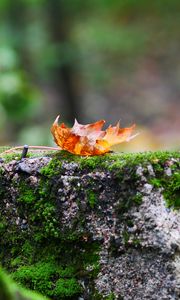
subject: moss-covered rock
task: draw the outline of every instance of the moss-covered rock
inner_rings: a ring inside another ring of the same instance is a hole
[[[21,160],[17,154],[2,158],[0,165],[0,257],[2,265],[7,269],[15,281],[30,289],[38,291],[54,300],[65,299],[166,299],[178,299],[180,291],[178,281],[180,277],[177,265],[179,260],[180,216],[178,210],[180,206],[179,193],[179,166],[180,156],[178,152],[165,152],[129,154],[110,154],[94,157],[78,157],[63,151],[53,154],[44,153],[41,157],[32,156]]]

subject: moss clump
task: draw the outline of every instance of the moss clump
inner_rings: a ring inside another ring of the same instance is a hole
[[[31,204],[36,201],[36,199],[35,194],[33,190],[29,188],[27,184],[21,183],[21,187],[19,189],[20,193],[18,198],[17,201],[28,204]]]
[[[150,183],[155,187],[157,188],[161,188],[162,186],[162,180],[158,178],[152,178],[151,180],[150,178]]]
[[[89,204],[92,209],[94,208],[97,202],[97,195],[93,190],[89,190],[88,192],[87,190],[87,196]]]
[[[106,155],[96,156],[88,157],[85,159],[86,158],[81,158],[80,163],[81,169],[84,170],[82,169],[94,170],[99,168],[103,168],[103,169],[107,167],[107,161],[110,156],[110,154],[104,154]]]
[[[82,278],[93,278],[97,276],[99,266],[98,262],[99,258],[98,251],[99,253],[99,247],[97,243],[81,241],[82,240],[70,242],[59,240],[53,242],[47,245],[47,242],[35,244],[38,248],[33,247],[33,252],[31,253],[29,261],[27,256],[28,252],[26,253],[23,252],[19,253],[19,261],[16,261],[17,264],[14,271],[11,276],[18,282],[30,289],[35,290],[53,299],[76,299],[81,294],[82,288],[78,281]],[[26,256],[26,264],[22,263],[21,259],[25,261]],[[88,266],[91,266],[91,271],[88,270]],[[23,244],[22,248],[24,248]]]
[[[22,283],[22,284],[30,289],[34,289],[50,297],[61,297],[61,299],[65,299],[67,297],[71,297],[80,293],[81,289],[78,282],[74,276],[74,269],[71,267],[65,267],[64,269],[55,262],[39,262],[33,265],[19,267],[16,272],[13,273],[13,278],[17,281]]]
[[[53,156],[53,157],[49,164],[41,170],[41,174],[47,178],[51,178],[58,174],[60,171],[61,173],[62,165],[62,158],[61,160],[62,153],[58,153],[54,155]]]
[[[170,177],[161,173],[159,173],[159,176],[155,178],[151,179],[150,178],[150,183],[156,188],[162,188],[163,190],[163,192],[162,192],[167,205],[167,207],[172,207],[176,209],[179,209],[180,207],[180,172],[175,171]]]
[[[79,294],[81,290],[79,284],[77,284],[77,280],[75,278],[63,279],[65,278],[61,278],[57,280],[55,289],[54,290],[54,295],[58,297],[62,297],[63,296],[65,298],[72,297],[73,294],[77,295],[78,294]]]
[[[139,192],[137,192],[133,198],[133,200],[132,198],[133,202],[139,205],[142,203],[142,194]]]

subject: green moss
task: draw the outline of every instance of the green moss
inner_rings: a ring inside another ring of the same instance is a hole
[[[5,226],[5,224],[1,222],[0,223],[0,233],[4,232]]]
[[[94,156],[84,157],[83,159],[83,157],[79,160],[81,168],[82,169],[94,170],[100,167],[101,168],[106,168],[107,164],[107,161],[110,156],[109,154],[105,154],[105,155],[98,156]]]
[[[142,197],[143,197],[141,193],[139,192],[138,191],[132,199],[133,202],[139,205],[142,203]]]
[[[131,185],[130,184],[130,189],[132,187],[132,189],[128,192],[127,190],[126,196],[121,198],[120,199],[118,204],[116,208],[117,212],[117,214],[122,215],[126,212],[134,205],[136,206],[141,204],[143,199],[142,194],[140,192],[136,191],[136,185],[134,182],[134,186]],[[121,182],[123,183],[121,184],[129,184],[127,183]],[[133,180],[132,181],[133,183]],[[132,191],[134,192],[131,192]]]
[[[127,153],[108,153],[104,155],[98,156],[89,156],[89,157],[74,155],[68,152],[63,150],[55,152],[51,151],[41,151],[39,152],[31,150],[28,153],[28,157],[35,157],[42,156],[42,152],[45,155],[51,156],[54,160],[50,164],[48,169],[44,169],[49,170],[54,167],[60,166],[62,161],[72,162],[76,162],[80,164],[81,168],[87,168],[93,170],[99,167],[103,167],[111,169],[116,168],[120,168],[125,165],[131,166],[149,162],[156,164],[157,169],[161,166],[157,163],[160,161],[162,163],[170,158],[180,158],[180,153],[177,151],[159,151],[153,152]],[[20,159],[20,153],[9,153],[2,155],[6,162],[16,158],[16,159]],[[0,154],[6,150],[10,150],[10,147],[0,147]]]
[[[134,237],[133,240],[132,244],[136,247],[142,246],[141,245],[141,240],[138,238]]]
[[[47,296],[52,297],[52,299],[76,299],[80,293],[82,289],[78,281],[82,276],[88,278],[94,278],[97,274],[99,255],[98,256],[99,246],[95,243],[91,243],[79,241],[78,244],[73,242],[68,245],[67,242],[59,241],[59,248],[54,242],[54,249],[52,244],[47,246],[46,244],[42,245],[39,244],[39,250],[36,249],[34,253],[34,263],[30,265],[27,264],[19,266],[12,274],[13,279],[31,289],[36,290]],[[88,266],[91,266],[91,271],[86,270]],[[43,245],[45,249],[41,249]]]
[[[151,163],[156,165],[156,167],[159,167],[159,163],[162,164],[167,160],[171,158],[180,158],[180,153],[176,151],[159,151],[155,152],[151,152],[131,153],[123,153],[119,154],[115,153],[110,155],[112,156],[108,156],[108,162],[110,171],[111,170],[116,169],[120,169],[125,166],[131,167],[136,166],[140,164],[147,165],[147,163]]]
[[[13,160],[20,160],[21,158],[21,156],[22,150],[4,153],[4,152],[9,150],[12,148],[8,146],[2,147],[1,145],[0,150],[0,158],[2,158],[5,162],[6,163],[7,163]]]
[[[5,233],[6,231],[7,225],[7,221],[4,216],[0,216],[0,233],[1,235]]]
[[[72,297],[74,295],[80,294],[81,290],[81,288],[79,284],[78,284],[76,279],[72,278],[67,279],[61,278],[57,280],[56,285],[56,286],[53,293],[54,293],[55,296],[63,298]]]
[[[87,190],[87,195],[88,201],[90,205],[91,208],[93,209],[95,206],[97,202],[97,196],[95,192],[91,190],[89,190],[88,192]]]
[[[111,293],[110,295],[105,298],[105,300],[115,300],[116,298],[114,293]],[[118,299],[119,299],[119,298],[118,297]]]
[[[167,207],[171,207],[177,209],[179,209],[180,207],[180,172],[175,171],[171,176],[167,176],[163,174],[159,174],[159,178],[156,178],[150,179],[150,183],[156,188],[162,188],[163,190],[163,192],[162,192],[166,202],[167,206]]]
[[[177,209],[180,208],[180,174],[179,172],[175,172],[171,177],[171,179],[166,181],[165,179],[163,182],[164,190],[163,194],[166,201],[168,207],[173,207]]]
[[[3,175],[4,174],[4,170],[1,166],[0,168],[0,175]]]
[[[103,300],[101,299],[108,300],[115,300],[116,298],[115,294],[113,293],[111,293],[107,296],[106,297],[102,296],[103,295],[98,293],[100,292],[96,291],[95,291],[91,299],[92,300]],[[118,299],[121,300],[123,300],[123,296],[122,298],[120,295],[118,295]]]
[[[158,188],[162,187],[162,180],[158,178],[152,178],[152,180],[151,178],[149,182],[155,187]]]
[[[17,161],[21,160],[21,154],[22,156],[23,147],[22,149],[18,149],[11,152],[3,153],[4,152],[13,148],[8,146],[6,147],[2,147],[1,145],[0,150],[0,158],[1,158],[7,163],[13,160],[17,160]],[[55,151],[39,150],[29,149],[28,153],[26,157],[29,158],[37,157],[48,156],[53,156],[54,152]]]
[[[58,151],[51,155],[52,159],[48,166],[47,166],[41,170],[42,175],[47,176],[45,177],[51,178],[62,172],[63,172],[63,167],[62,162],[70,163],[71,162],[76,162],[79,166],[79,170],[83,170],[85,169],[91,171],[100,169],[101,170],[105,169],[111,171],[115,171],[117,176],[119,176],[119,180],[124,177],[124,172],[133,170],[135,166],[141,165],[145,167],[149,164],[151,164],[156,172],[162,172],[164,163],[168,160],[172,158],[180,158],[180,153],[176,151],[161,151],[153,152],[131,153],[109,153],[104,155],[98,156],[92,156],[86,157],[82,156],[74,155],[65,151]],[[137,180],[137,176],[135,172],[130,175]]]
[[[56,281],[55,283],[53,279],[58,277],[60,271],[55,263],[51,262],[39,262],[35,264],[30,266],[23,266],[17,269],[17,271],[13,273],[13,278],[17,281],[21,283],[28,288],[37,290],[45,295],[50,296],[54,295],[54,286],[56,286]],[[72,290],[71,293],[73,294]]]
[[[21,187],[19,187],[20,192],[19,195],[19,199],[18,197],[17,201],[29,204],[31,204],[36,201],[35,192],[31,189],[30,189],[28,185],[21,182]]]
[[[51,160],[49,164],[40,171],[42,175],[46,176],[47,178],[51,178],[56,175],[58,174],[62,167],[62,162],[60,158],[58,157],[60,156],[54,156],[52,160]]]
[[[128,231],[124,230],[122,234],[123,240],[124,240],[124,244],[127,245],[130,238],[130,233],[129,235]]]
[[[14,183],[15,188],[18,188],[19,192],[19,196],[17,200],[19,204],[18,203],[18,208],[20,216],[26,213],[28,217],[29,224],[34,233],[35,240],[39,240],[44,237],[51,236],[58,237],[59,231],[57,224],[58,222],[56,215],[56,211],[54,199],[49,196],[49,189],[48,184],[43,185],[45,182],[39,184],[38,188],[36,189],[25,182],[22,177],[19,181]],[[41,231],[37,230],[37,223],[41,227]]]

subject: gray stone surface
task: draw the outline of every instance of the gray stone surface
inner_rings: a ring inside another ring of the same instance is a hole
[[[79,167],[78,162],[71,162],[63,161],[61,170],[51,183],[51,193],[55,194],[58,209],[60,213],[60,225],[62,230],[74,228],[75,221],[77,232],[85,232],[91,235],[92,241],[101,241],[101,247],[99,255],[100,270],[94,282],[96,290],[102,295],[102,300],[111,295],[115,296],[111,299],[138,300],[176,300],[180,299],[180,211],[167,208],[162,187],[154,188],[149,178],[156,178],[156,173],[151,162],[146,165],[134,165],[134,173],[137,177],[134,183],[131,173],[124,173],[124,178],[120,180],[118,172],[101,168],[83,170]],[[7,175],[17,181],[22,173],[26,174],[25,181],[35,188],[39,185],[40,170],[51,161],[50,157],[41,158],[25,159],[21,162],[0,163]],[[9,186],[10,200],[6,200],[6,213],[11,209],[16,225],[23,229],[28,228],[28,222],[25,217],[19,217],[16,208],[16,202],[17,192],[14,186]],[[173,173],[173,168],[164,167],[164,173],[170,180]],[[142,199],[138,205],[132,199],[126,207],[128,200],[140,194]],[[88,191],[93,192],[95,203],[90,203]],[[177,160],[169,159],[168,163],[172,166]],[[95,299],[83,294],[81,299]],[[83,228],[79,221],[82,215],[84,219]]]

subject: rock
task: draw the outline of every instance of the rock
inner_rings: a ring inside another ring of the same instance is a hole
[[[15,169],[19,172],[24,172],[28,174],[32,174],[40,171],[38,170],[40,169],[48,163],[50,162],[51,158],[47,157],[42,157],[40,158],[29,158],[31,159],[23,158],[17,165],[17,169]]]
[[[61,299],[118,299],[131,300],[162,299],[175,300],[180,298],[180,217],[178,197],[179,189],[179,166],[180,154],[175,152],[134,154],[110,154],[98,157],[77,157],[62,151],[53,157],[26,158],[21,161],[2,162],[0,175],[1,195],[0,207],[1,211],[0,222],[0,255],[2,263],[8,270],[17,282],[36,290],[56,300]],[[9,254],[7,257],[6,248]]]

